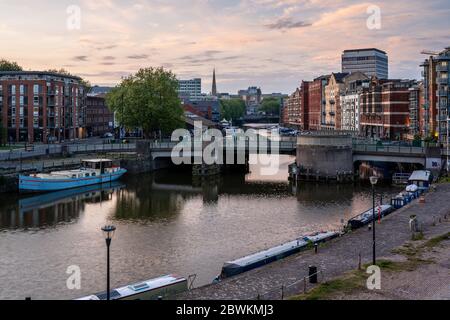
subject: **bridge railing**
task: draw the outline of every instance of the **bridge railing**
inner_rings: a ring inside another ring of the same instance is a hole
[[[69,145],[43,145],[35,146],[32,150],[28,151],[23,149],[7,151],[8,152],[0,152],[0,161],[15,161],[25,159],[35,158],[50,155],[58,155],[63,153],[64,147],[70,153],[86,153],[109,152],[131,152],[136,150],[136,144],[71,144]]]
[[[399,146],[388,146],[378,145],[358,144],[354,144],[353,147],[353,151],[360,152],[367,152],[384,153],[407,154],[417,154],[422,155],[426,153],[426,148],[419,147]]]

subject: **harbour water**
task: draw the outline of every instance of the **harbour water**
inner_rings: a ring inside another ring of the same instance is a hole
[[[172,273],[184,276],[197,274],[196,286],[210,283],[220,272],[223,262],[275,246],[312,232],[338,229],[350,218],[368,209],[372,202],[370,186],[361,185],[303,185],[293,188],[287,181],[288,165],[295,160],[287,156],[281,158],[279,175],[273,176],[261,176],[258,165],[251,166],[251,173],[247,175],[227,175],[214,182],[193,183],[190,172],[162,171],[155,174],[128,176],[117,183],[78,190],[40,195],[0,195],[0,299],[69,299],[103,291],[105,287],[106,247],[100,228],[106,224],[114,224],[117,228],[111,251],[111,279],[113,288]],[[78,266],[81,271],[81,290],[69,290],[66,283],[69,276],[66,272],[69,266]],[[386,199],[397,191],[390,187],[379,187]]]

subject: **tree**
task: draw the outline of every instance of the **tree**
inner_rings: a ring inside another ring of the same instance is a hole
[[[280,98],[272,97],[268,97],[263,100],[261,105],[260,110],[266,113],[266,114],[277,115],[280,113],[281,104],[281,100]]]
[[[231,99],[229,100],[220,100],[221,117],[229,121],[233,121],[237,120],[241,118],[245,115],[246,106],[244,101],[240,99]]]
[[[50,69],[46,70],[46,72],[55,73],[64,75],[69,76],[74,76],[74,75],[70,73],[70,72],[63,68],[59,69]],[[92,86],[90,82],[87,80],[83,79],[82,78],[80,82],[82,86],[83,85],[86,91],[86,93],[88,93],[92,90]]]
[[[16,63],[17,62],[8,61],[4,59],[0,59],[0,71],[23,71],[23,68]]]
[[[174,130],[185,126],[183,118],[184,113],[178,95],[178,82],[175,75],[171,71],[167,71],[163,68],[148,68],[141,69],[134,75],[127,77],[106,96],[106,101],[109,108],[115,112],[120,123],[125,127],[130,129],[141,128],[146,136],[152,133],[160,130],[165,134],[169,134]]]

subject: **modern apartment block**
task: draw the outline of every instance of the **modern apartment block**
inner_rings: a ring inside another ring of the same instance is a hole
[[[47,142],[81,138],[85,137],[85,107],[86,93],[81,78],[49,72],[19,71],[15,72],[0,72],[0,105],[2,116],[2,126],[7,129],[8,142]]]
[[[410,93],[410,100],[409,133],[409,140],[413,140],[417,136],[423,137],[427,137],[427,129],[426,129],[428,125],[426,119],[426,111],[424,107],[425,103],[424,94],[424,87],[422,81],[409,89]]]
[[[375,76],[380,79],[388,79],[389,75],[389,61],[387,53],[381,50],[374,48],[366,48],[368,49],[363,49],[345,50],[342,56],[342,73],[351,73],[359,71],[364,73],[370,77]]]
[[[114,114],[107,106],[104,94],[95,96],[88,96],[86,100],[86,127],[87,135],[91,137],[94,136],[101,136],[108,132],[112,132],[114,128]]]
[[[432,135],[438,138],[440,142],[445,143],[447,142],[447,123],[449,115],[450,85],[450,46],[440,53],[427,59],[422,65],[424,69],[423,71],[424,97],[425,121],[427,124],[425,133],[427,136]]]
[[[361,128],[361,132],[364,136],[378,139],[397,140],[406,139],[409,132],[410,100],[410,93],[409,89],[415,84],[414,81],[406,80],[381,80],[373,79],[368,88],[364,88],[360,96]]]
[[[197,101],[202,100],[203,97],[202,92],[202,79],[200,78],[194,78],[196,79],[184,80],[180,80],[178,81],[179,85],[178,93],[181,98],[187,99],[191,101]]]

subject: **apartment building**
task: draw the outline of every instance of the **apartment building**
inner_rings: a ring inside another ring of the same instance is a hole
[[[2,125],[7,131],[7,140],[11,142],[49,142],[81,138],[85,137],[85,113],[86,93],[81,78],[67,75],[48,72],[22,71],[0,72],[0,95],[2,119]]]

